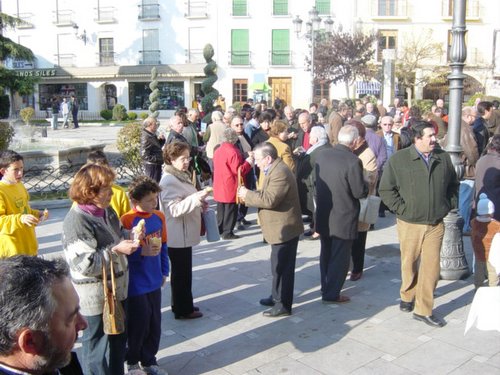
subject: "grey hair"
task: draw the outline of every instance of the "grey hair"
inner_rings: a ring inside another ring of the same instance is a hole
[[[224,129],[223,136],[222,138],[224,142],[229,142],[227,143],[235,144],[238,140],[238,136],[236,132],[232,128],[228,127],[229,128]]]
[[[262,142],[258,144],[254,147],[254,152],[260,150],[261,153],[263,157],[271,156],[272,161],[276,160],[278,157],[278,152],[275,146],[272,144],[268,142]]]
[[[51,260],[45,260],[41,258],[29,256],[15,256],[0,260],[0,356],[5,356],[11,354],[16,344],[16,340],[19,330],[26,328],[42,332],[48,337],[51,318],[57,306],[53,294],[53,285],[67,277],[70,278],[69,267],[63,259]]]
[[[394,124],[394,120],[392,116],[383,116],[380,120],[380,122],[384,121],[384,119],[387,120],[389,120],[391,124]]]
[[[143,124],[143,128],[145,128],[149,127],[152,123],[156,123],[157,121],[157,119],[153,117],[148,117],[144,120]]]
[[[222,121],[223,117],[223,116],[222,112],[218,111],[213,111],[211,117],[212,121]]]
[[[326,131],[323,126],[313,126],[311,129],[310,134],[310,138],[315,138],[319,140],[317,141],[327,140],[328,138]]]
[[[348,147],[352,145],[357,138],[359,137],[359,133],[356,127],[351,125],[346,125],[342,127],[341,128],[338,135],[338,142],[343,145],[348,146]]]

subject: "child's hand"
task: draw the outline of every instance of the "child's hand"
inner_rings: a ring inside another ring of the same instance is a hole
[[[27,214],[23,214],[25,215],[21,215],[21,221],[22,223],[31,227],[31,226],[35,226],[39,223],[39,219],[34,216],[35,215]]]
[[[143,256],[156,256],[160,254],[161,248],[161,239],[156,237],[153,237],[148,239],[146,243],[144,243],[142,247],[141,254]]]

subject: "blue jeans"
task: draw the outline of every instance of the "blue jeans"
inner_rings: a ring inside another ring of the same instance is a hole
[[[459,195],[459,203],[458,207],[459,213],[462,217],[464,219],[464,223],[463,232],[470,232],[471,228],[470,224],[471,218],[472,202],[474,194],[474,180],[464,180],[460,182]]]
[[[51,125],[53,130],[56,130],[58,125],[58,114],[52,114],[52,118]]]
[[[82,366],[84,374],[89,375],[123,375],[126,350],[127,333],[123,333],[119,335],[108,335],[104,334],[103,329],[102,314],[93,316],[85,316],[88,323],[88,328],[83,331],[83,335],[81,340],[82,344]],[[122,301],[125,309],[127,303]]]

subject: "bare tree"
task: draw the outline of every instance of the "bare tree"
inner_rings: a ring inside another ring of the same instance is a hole
[[[344,82],[346,90],[346,97],[349,97],[349,87],[358,78],[362,77],[368,79],[372,77],[373,73],[369,63],[373,57],[374,51],[373,44],[376,39],[376,35],[366,35],[359,31],[351,32],[344,31],[341,26],[330,34],[315,43],[314,70],[316,80],[323,80],[330,83]]]
[[[443,48],[441,44],[433,41],[432,35],[433,31],[430,29],[424,29],[404,35],[402,46],[398,54],[395,73],[399,83],[405,86],[410,106],[415,86],[420,85],[424,85],[430,82],[443,72],[437,68],[422,70],[425,66],[431,64],[432,61],[442,56],[443,52]],[[416,71],[419,70],[423,73],[417,76]]]

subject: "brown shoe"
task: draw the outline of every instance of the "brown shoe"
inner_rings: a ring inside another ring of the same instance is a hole
[[[361,279],[363,272],[356,273],[352,272],[351,271],[350,280],[353,281],[359,281],[357,280]]]
[[[175,315],[175,319],[179,319],[183,320],[188,319],[192,319],[201,318],[203,315],[204,314],[199,311],[193,311],[192,313],[185,315]]]

